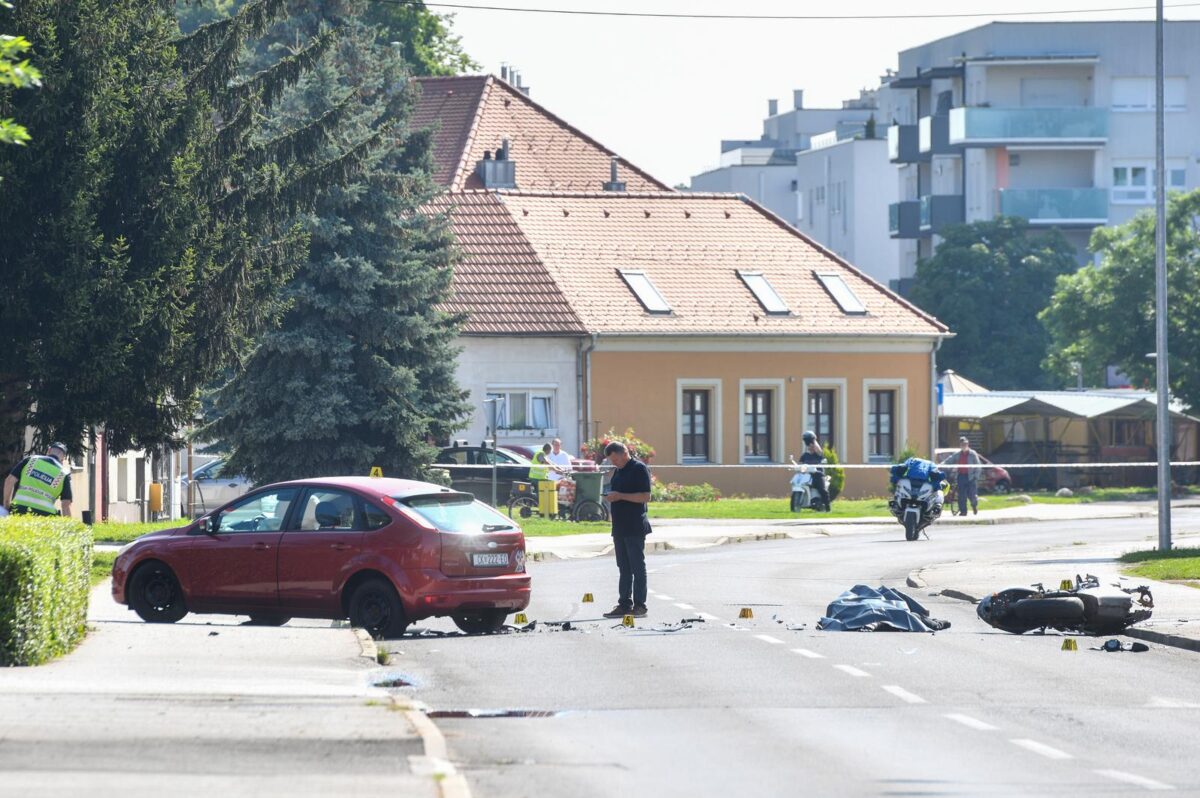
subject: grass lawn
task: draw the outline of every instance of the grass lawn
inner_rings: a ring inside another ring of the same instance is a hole
[[[183,526],[190,522],[186,520],[168,521],[140,523],[136,522],[103,522],[92,527],[94,540],[98,542],[115,543],[126,543],[151,532]]]
[[[99,551],[93,553],[93,560],[91,570],[91,584],[94,585],[102,581],[111,575],[112,567],[117,553],[114,551]]]
[[[1192,581],[1194,586],[1200,587],[1200,548],[1177,548],[1166,552],[1155,550],[1130,552],[1120,556],[1120,561],[1128,564],[1124,571],[1129,574],[1162,581]]]

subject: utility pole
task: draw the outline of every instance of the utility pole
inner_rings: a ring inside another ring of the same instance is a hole
[[[1157,448],[1158,520],[1159,551],[1171,550],[1171,523],[1170,510],[1171,490],[1170,461],[1171,437],[1168,384],[1169,368],[1167,329],[1166,211],[1165,192],[1166,179],[1165,166],[1164,97],[1164,33],[1163,0],[1156,0],[1155,51],[1155,128],[1156,150],[1155,188],[1156,198],[1155,260],[1156,376],[1157,400],[1156,416]]]

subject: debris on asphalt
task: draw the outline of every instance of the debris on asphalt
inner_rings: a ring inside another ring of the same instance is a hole
[[[1140,653],[1150,651],[1149,646],[1144,643],[1138,642],[1131,642],[1122,644],[1119,639],[1113,638],[1108,640],[1101,646],[1093,648],[1090,650],[1110,652],[1110,653],[1123,651]]]
[[[776,623],[784,625],[785,629],[789,631],[801,631],[807,629],[807,623],[793,623],[786,619],[781,618],[777,615],[773,615],[772,618]]]
[[[827,607],[825,616],[818,622],[817,629],[827,631],[877,631],[936,632],[950,627],[950,622],[932,618],[924,607],[914,599],[901,591],[884,586],[873,588],[860,584],[842,593]]]
[[[210,631],[207,636],[217,636],[219,635],[219,631]]]

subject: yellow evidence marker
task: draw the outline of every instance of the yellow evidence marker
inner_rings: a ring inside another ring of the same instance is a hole
[[[739,613],[739,619],[753,619],[754,615],[752,609],[748,607],[742,607]]]
[[[378,466],[371,467],[369,476],[372,478],[382,478],[383,476],[382,468]]]

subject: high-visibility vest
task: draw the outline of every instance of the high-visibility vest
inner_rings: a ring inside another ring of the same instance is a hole
[[[64,466],[55,458],[48,456],[33,456],[29,461],[22,473],[12,500],[13,506],[18,505],[51,514],[57,514],[56,501],[62,493],[64,480],[67,472]]]
[[[533,464],[529,470],[529,479],[532,481],[543,481],[548,479],[550,470],[543,452],[537,450],[532,458]]]

